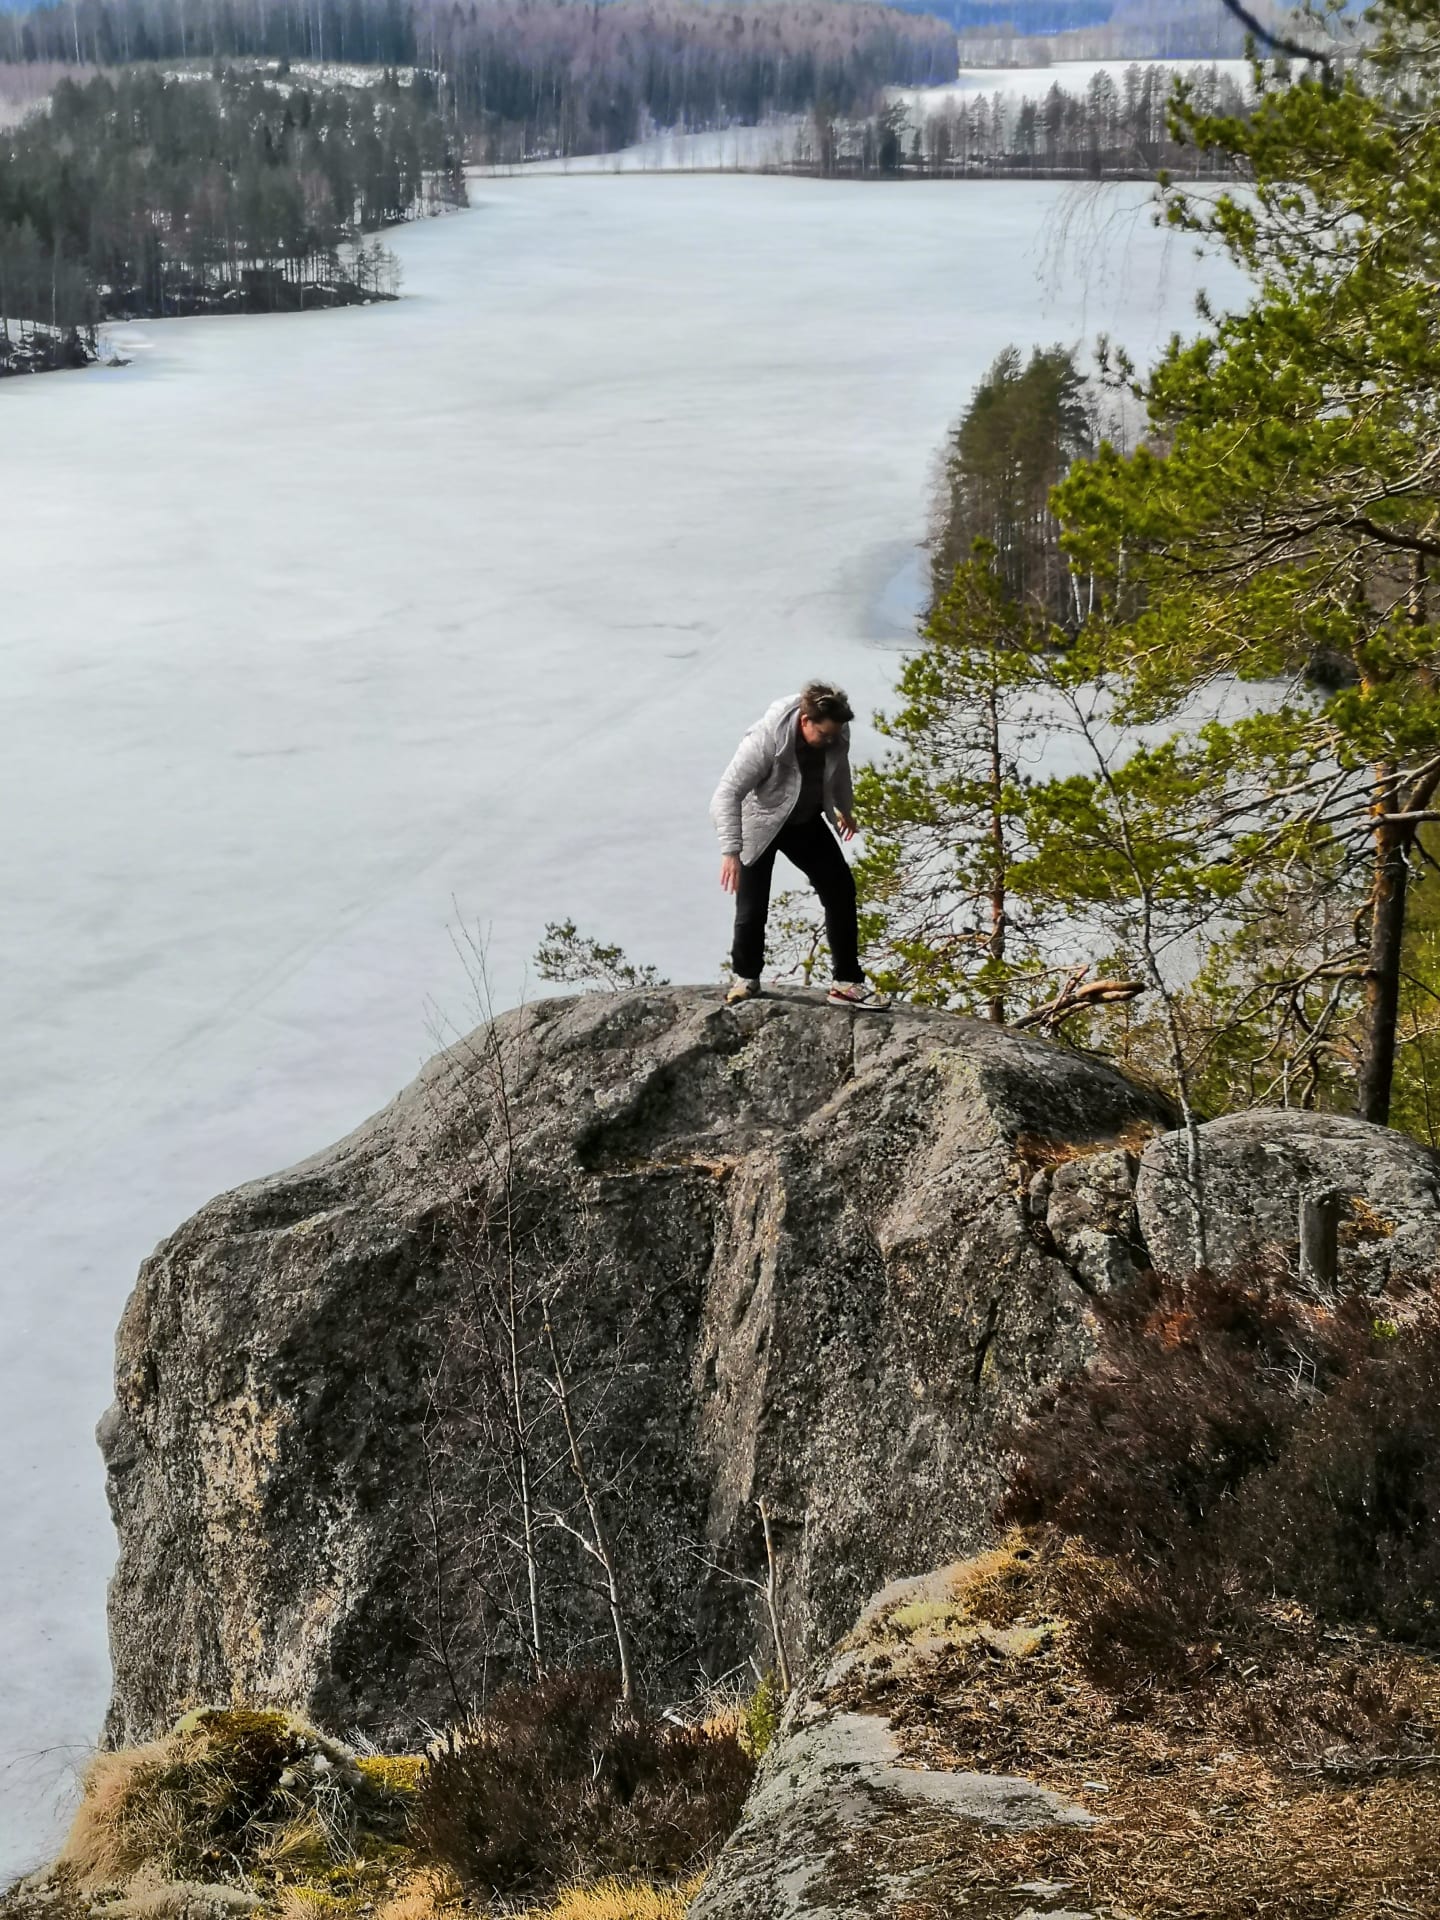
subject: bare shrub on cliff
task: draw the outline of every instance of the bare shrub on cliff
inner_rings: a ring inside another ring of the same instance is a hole
[[[442,1315],[424,1433],[427,1501],[417,1529],[426,1554],[423,1636],[445,1674],[457,1715],[463,1715],[520,1665],[538,1682],[554,1667],[597,1664],[607,1636],[622,1697],[632,1702],[638,1686],[625,1584],[625,1498],[638,1443],[618,1431],[619,1385],[633,1408],[638,1388],[631,1347],[637,1317],[590,1223],[590,1201],[577,1180],[557,1206],[552,1177],[542,1205],[517,1147],[514,1095],[530,1070],[524,1021],[504,1035],[495,1026],[482,942],[465,936],[459,942],[481,1023],[442,1055],[444,1095],[458,1098],[466,1118],[469,1164],[436,1241],[436,1255],[454,1281]]]
[[[689,1726],[662,1720],[627,1707],[610,1674],[572,1672],[553,1675],[539,1685],[505,1687],[486,1710],[449,1737],[429,1762],[418,1793],[415,1832],[427,1853],[478,1898],[547,1892],[570,1880],[604,1874],[637,1875],[650,1880],[679,1880],[701,1867],[735,1825],[754,1769],[733,1727]]]

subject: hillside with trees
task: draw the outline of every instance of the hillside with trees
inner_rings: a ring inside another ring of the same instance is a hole
[[[1053,61],[1243,57],[1249,28],[1223,0],[1099,0],[1092,6],[1081,0],[978,0],[938,0],[931,10],[952,22],[961,36],[961,66],[985,65],[1016,66],[1048,65]],[[1262,29],[1294,37],[1301,10],[1287,0],[1246,0],[1246,10]],[[1358,17],[1362,9],[1350,0],[1332,10]],[[1303,25],[1299,29],[1302,39],[1321,38]]]
[[[614,0],[596,7],[579,0],[491,0],[462,7],[426,0],[332,0],[299,9],[287,0],[259,0],[254,7],[188,6],[180,0],[77,0],[0,20],[0,57],[111,65],[140,61],[276,58],[423,68],[435,81],[483,159],[496,160],[608,151],[631,143],[652,126],[698,129],[757,121],[772,113],[807,112],[819,102],[842,114],[870,111],[887,85],[926,85],[952,80],[957,72],[954,33],[940,21],[863,0],[733,0],[713,5],[691,0]]]

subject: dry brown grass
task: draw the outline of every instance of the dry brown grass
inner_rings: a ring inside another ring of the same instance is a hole
[[[1256,1624],[1254,1644],[1215,1650],[1224,1668],[1213,1685],[1116,1693],[1089,1680],[1058,1612],[1080,1580],[1103,1580],[1105,1564],[1070,1547],[1014,1536],[1007,1550],[955,1572],[955,1607],[971,1620],[1050,1628],[1022,1655],[979,1635],[959,1636],[918,1662],[891,1659],[883,1620],[875,1624],[865,1665],[845,1677],[831,1703],[884,1710],[909,1758],[925,1765],[1025,1775],[1087,1807],[1104,1824],[1010,1834],[938,1824],[918,1845],[913,1824],[897,1842],[896,1865],[921,1870],[902,1920],[988,1920],[1017,1913],[1016,1887],[1036,1881],[1063,1888],[1063,1905],[1125,1920],[1428,1920],[1440,1913],[1440,1673],[1429,1659],[1364,1636],[1312,1636],[1296,1615]],[[1391,1710],[1369,1720],[1369,1748],[1325,1746],[1326,1715],[1374,1684]],[[882,1855],[889,1844],[881,1824],[874,1841]]]
[[[678,1888],[666,1889],[643,1883],[609,1878],[590,1884],[572,1886],[561,1890],[550,1905],[528,1909],[516,1920],[683,1920],[688,1906],[699,1891],[704,1876],[697,1876]]]
[[[83,1888],[125,1883],[145,1865],[155,1848],[166,1837],[158,1832],[161,1810],[152,1808],[147,1818],[138,1817],[148,1789],[164,1767],[168,1751],[165,1741],[135,1748],[99,1753],[90,1761],[82,1780],[82,1799],[56,1862]]]
[[[234,1887],[196,1882],[147,1883],[132,1883],[128,1892],[120,1900],[106,1902],[103,1911],[108,1920],[236,1920],[253,1912],[259,1904],[258,1898]]]
[[[380,1903],[376,1910],[375,1920],[438,1920],[461,1904],[462,1892],[457,1882],[441,1869],[425,1869],[404,1880],[391,1895]]]

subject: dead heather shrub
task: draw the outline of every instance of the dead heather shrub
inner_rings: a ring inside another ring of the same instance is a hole
[[[476,1896],[538,1895],[607,1875],[653,1882],[677,1881],[699,1869],[735,1824],[754,1769],[734,1728],[674,1724],[625,1709],[609,1674],[567,1672],[530,1687],[512,1686],[499,1693],[488,1711],[451,1735],[433,1755],[418,1789],[414,1822],[416,1839],[427,1855]]]
[[[1298,1298],[1280,1276],[1259,1273],[1178,1283],[1154,1276],[1097,1305],[1100,1350],[1090,1373],[1062,1385],[1015,1437],[1017,1466],[999,1517],[1077,1538],[1096,1558],[1072,1557],[1064,1600],[1075,1647],[1092,1679],[1120,1693],[1181,1686],[1236,1691],[1226,1717],[1254,1739],[1383,1745],[1403,1740],[1414,1704],[1378,1642],[1340,1661],[1326,1630],[1440,1649],[1440,1322],[1434,1295],[1415,1289],[1387,1302],[1360,1295],[1330,1306]],[[1248,1691],[1235,1685],[1244,1665],[1251,1671]]]

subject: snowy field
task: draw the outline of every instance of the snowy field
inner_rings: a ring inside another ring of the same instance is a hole
[[[1176,60],[1156,63],[1113,60],[1090,62],[1057,62],[1047,67],[1023,68],[963,68],[955,81],[947,86],[892,90],[892,97],[902,100],[915,112],[927,115],[943,109],[949,103],[999,95],[1008,100],[1043,99],[1055,84],[1073,96],[1083,96],[1096,73],[1108,73],[1123,90],[1123,76],[1129,66],[1162,66],[1172,77],[1191,79],[1213,67],[1249,91],[1253,70],[1247,59],[1231,60]]]
[[[1146,190],[996,182],[919,190],[700,175],[528,178],[478,182],[474,210],[397,235],[409,296],[397,305],[312,316],[188,320],[115,329],[128,368],[4,383],[0,395],[5,603],[0,628],[0,897],[4,897],[0,1315],[0,1644],[0,1871],[37,1859],[106,1699],[103,1588],[113,1549],[91,1429],[108,1398],[112,1331],[140,1258],[210,1194],[323,1146],[386,1100],[431,1050],[432,1009],[460,1024],[470,1009],[450,938],[457,921],[487,929],[498,1004],[517,999],[545,920],[567,915],[679,979],[716,979],[728,925],[705,803],[740,730],[774,696],[815,672],[841,678],[864,713],[884,700],[909,628],[928,473],[943,431],[1005,343],[1084,342],[1105,328],[1143,358],[1189,317],[1199,267],[1184,245],[1151,229]],[[1237,289],[1218,266],[1204,276],[1222,303]]]
[[[803,116],[783,115],[756,126],[740,126],[694,133],[665,131],[616,152],[523,163],[480,170],[484,177],[509,177],[519,174],[564,174],[708,171],[754,171],[779,167],[793,159],[797,134],[807,124]]]

